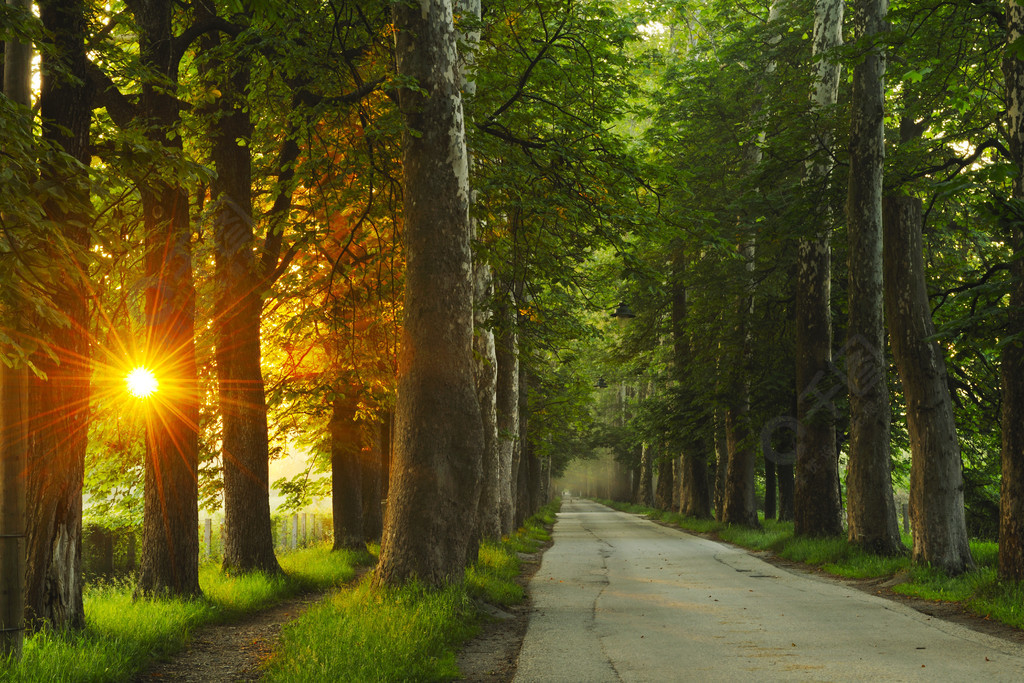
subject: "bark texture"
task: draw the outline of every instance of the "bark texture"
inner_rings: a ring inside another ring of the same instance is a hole
[[[425,0],[415,5],[394,4],[397,70],[400,77],[414,79],[418,87],[399,90],[399,106],[408,128],[403,135],[403,212],[407,264],[394,457],[380,560],[374,577],[377,584],[398,584],[416,578],[431,586],[461,579],[472,539],[468,537],[466,523],[477,515],[483,437],[473,369],[473,287],[470,242],[468,168],[451,1]]]
[[[835,410],[831,392],[826,383],[832,379],[832,332],[830,302],[831,288],[831,213],[827,207],[820,208],[813,227],[814,236],[799,241],[796,295],[795,355],[796,363],[797,418],[798,423],[793,506],[794,531],[799,536],[837,536],[843,534],[842,513],[838,483],[838,456],[835,437]],[[812,108],[823,112],[836,104],[841,67],[833,51],[842,44],[842,27],[844,4],[843,0],[816,0],[812,47],[813,56],[819,59],[815,64]],[[814,139],[818,141],[815,159],[808,162],[805,173],[805,184],[827,193],[833,167],[833,142],[829,132],[813,131]]]
[[[854,0],[854,37],[862,46],[863,59],[854,67],[851,116],[850,165],[847,205],[849,254],[849,319],[846,345],[844,351],[850,400],[850,451],[847,475],[848,507],[848,539],[853,543],[878,554],[890,555],[904,552],[898,529],[891,479],[890,444],[890,413],[882,306],[882,171],[884,152],[883,118],[885,57],[881,41],[887,9],[887,0]]]
[[[51,294],[54,305],[68,318],[68,326],[57,326],[37,318],[38,335],[47,340],[58,359],[39,353],[34,361],[47,378],[31,377],[29,392],[30,417],[27,494],[29,525],[27,543],[26,616],[30,627],[79,628],[84,626],[81,567],[82,492],[89,414],[91,368],[89,354],[88,270],[85,257],[90,245],[87,209],[91,205],[85,169],[89,161],[89,130],[92,106],[92,89],[86,77],[86,22],[83,2],[56,2],[52,0],[40,3],[41,22],[53,36],[55,48],[42,54],[42,85],[40,101],[44,138],[83,165],[78,167],[43,160],[41,172],[64,189],[71,201],[64,203],[49,202],[44,209],[53,224],[53,234],[60,236],[45,247],[50,259],[61,266],[57,289]]]
[[[274,551],[269,499],[269,445],[267,411],[261,364],[261,282],[254,251],[255,240],[252,201],[252,162],[249,144],[238,144],[251,138],[253,129],[245,96],[250,81],[248,60],[239,56],[228,74],[223,63],[215,56],[206,68],[223,94],[216,99],[211,133],[213,162],[217,173],[212,183],[216,289],[215,293],[216,349],[219,404],[222,422],[222,448],[225,525],[223,568],[229,572],[261,571],[274,574],[281,572]],[[210,36],[202,42],[206,50],[217,51],[221,40]]]
[[[678,245],[673,256],[672,292],[672,317],[674,368],[678,391],[679,401],[676,409],[683,421],[681,465],[679,480],[679,510],[681,514],[699,518],[706,518],[710,516],[712,498],[708,474],[709,440],[708,417],[705,399],[699,395],[693,377],[694,363],[693,342],[686,326],[688,314],[687,290],[685,281],[686,257]]]
[[[502,483],[497,405],[498,365],[494,332],[491,328],[491,313],[489,308],[492,296],[492,278],[489,266],[474,262],[475,296],[476,302],[474,344],[476,391],[481,413],[484,444],[482,459],[482,475],[479,493],[479,534],[482,539],[499,539],[502,535],[501,487]]]
[[[515,531],[515,509],[518,467],[520,456],[519,421],[519,374],[518,343],[516,329],[516,311],[511,302],[505,301],[499,309],[503,321],[496,340],[496,359],[497,365],[496,388],[496,408],[498,444],[499,499],[498,503],[501,515],[501,534],[506,535]]]
[[[360,464],[363,448],[362,429],[357,417],[359,398],[358,387],[350,385],[339,388],[333,400],[330,426],[331,444],[332,500],[334,549],[365,549],[365,540],[363,532],[363,507],[362,494],[363,484]]]
[[[672,510],[674,506],[673,495],[675,487],[674,476],[674,460],[663,456],[657,461],[657,470],[658,474],[655,492],[655,497],[654,506],[659,509],[667,511]]]
[[[21,658],[24,637],[26,546],[26,485],[25,474],[28,461],[28,369],[23,363],[9,368],[6,363],[0,363],[0,629],[0,657]],[[32,50],[30,44],[9,41],[4,44],[3,96],[28,109],[31,105],[31,68]],[[7,329],[21,331],[20,312],[11,308],[11,301],[5,300],[0,303],[2,322]],[[31,3],[24,0],[8,0],[8,5],[27,14],[31,12]]]
[[[145,243],[145,274],[146,362],[160,379],[160,389],[146,403],[146,433],[145,500],[142,552],[137,590],[144,594],[199,595],[198,575],[198,396],[194,340],[195,295],[191,256],[191,233],[185,189],[155,178],[140,188],[144,217]],[[148,127],[147,134],[154,144],[167,146],[172,154],[181,147],[180,137],[166,138],[180,120],[179,102],[167,85],[178,83],[178,63],[172,51],[171,17],[173,4],[167,0],[133,0],[129,3],[139,30],[140,62],[159,77],[142,85],[141,114]]]
[[[1001,362],[1002,394],[1002,415],[1001,476],[999,551],[999,573],[1002,578],[1019,581],[1024,580],[1024,230],[1016,224],[1010,236],[1014,259],[1011,268],[1011,282],[1009,332],[1017,338],[1004,346]],[[1003,58],[1003,69],[1006,85],[1007,125],[1011,153],[1019,174],[1014,183],[1013,194],[1015,199],[1024,201],[1024,63],[1009,48]],[[1007,45],[1012,45],[1024,35],[1024,8],[1015,0],[1009,0],[1007,7]]]
[[[885,292],[885,308],[893,350],[904,392],[912,461],[910,489],[910,513],[914,537],[912,555],[914,562],[929,564],[952,576],[973,568],[965,519],[961,454],[955,426],[944,355],[937,341],[930,340],[935,334],[928,297],[922,254],[921,201],[915,197],[885,197],[883,204]]]

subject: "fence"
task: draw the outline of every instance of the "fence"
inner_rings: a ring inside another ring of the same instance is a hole
[[[88,580],[129,576],[137,570],[141,545],[141,529],[130,527],[109,528],[91,523],[83,528],[82,560],[84,577]],[[333,539],[333,521],[331,515],[312,513],[301,513],[289,515],[277,515],[272,518],[272,532],[274,545],[278,553],[286,552]],[[222,521],[207,517],[199,521],[199,561],[219,561],[223,555],[224,526]]]

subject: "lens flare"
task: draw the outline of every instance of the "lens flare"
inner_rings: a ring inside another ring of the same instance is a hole
[[[158,382],[154,374],[148,369],[144,367],[137,367],[130,372],[126,378],[127,389],[130,394],[138,398],[146,398],[157,390],[158,386]]]

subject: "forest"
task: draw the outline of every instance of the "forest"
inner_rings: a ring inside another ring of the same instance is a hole
[[[611,497],[744,527],[758,527],[760,516],[792,521],[797,537],[838,537],[881,557],[905,555],[954,577],[974,567],[969,539],[998,540],[1000,580],[1024,580],[1024,8],[1014,0],[428,0],[388,3],[362,0],[10,0],[0,8],[3,67],[0,164],[0,635],[4,654],[19,653],[25,632],[84,627],[83,527],[127,531],[140,542],[135,597],[200,597],[200,511],[223,513],[223,572],[281,574],[273,517],[329,497],[334,550],[381,545],[372,584],[444,586],[460,579],[485,542],[506,537],[550,499],[572,463],[613,460]],[[270,464],[294,452],[306,459],[300,474],[271,481]],[[906,498],[913,543],[900,540],[900,500]]]

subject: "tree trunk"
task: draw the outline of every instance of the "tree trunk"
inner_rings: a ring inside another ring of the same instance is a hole
[[[519,367],[517,402],[518,414],[519,440],[514,529],[520,528],[531,513],[530,508],[531,488],[530,473],[531,465],[530,461],[533,455],[529,440],[528,399],[528,383],[527,370],[524,364],[520,362]]]
[[[945,359],[937,342],[931,340],[935,333],[928,298],[922,253],[921,220],[921,202],[918,198],[904,197],[886,197],[883,205],[885,292],[885,308],[894,354],[904,392],[912,461],[910,492],[910,507],[914,538],[912,557],[915,562],[934,566],[952,576],[973,568],[965,520],[961,455],[949,391]]]
[[[489,307],[492,294],[491,269],[484,264],[474,263],[475,297],[476,301],[474,347],[476,390],[481,412],[484,443],[479,503],[479,534],[482,539],[499,539],[502,535],[502,511],[501,494],[502,476],[499,450],[500,446],[497,407],[498,365],[494,331],[490,329],[491,315]]]
[[[779,496],[778,521],[794,521],[794,516],[795,492],[794,465],[777,465]]]
[[[27,494],[30,524],[28,529],[27,554],[26,618],[33,628],[44,622],[57,629],[83,627],[81,547],[82,490],[89,418],[90,386],[88,286],[86,258],[90,245],[88,226],[91,203],[85,170],[68,173],[63,164],[42,163],[42,173],[66,190],[71,203],[49,202],[45,210],[56,234],[62,234],[67,248],[58,247],[59,239],[47,246],[48,257],[62,265],[59,285],[53,295],[54,305],[69,319],[66,327],[36,319],[39,334],[49,342],[58,359],[38,353],[34,361],[47,378],[31,377],[29,389],[30,415]],[[86,12],[82,2],[48,2],[40,3],[41,21],[56,42],[55,49],[42,54],[42,87],[39,106],[43,121],[43,137],[87,167],[89,162],[89,128],[91,121],[92,91],[86,75]]]
[[[519,367],[516,328],[516,311],[511,302],[504,301],[499,309],[504,322],[499,328],[496,347],[497,374],[496,381],[496,407],[498,442],[499,507],[501,515],[501,534],[506,535],[515,531],[515,509],[520,446],[519,413],[518,401],[519,393]]]
[[[748,363],[751,342],[748,319],[753,311],[753,298],[752,285],[748,281],[747,294],[740,298],[739,310],[740,320],[736,328],[736,341],[739,345],[738,362],[729,372],[729,402],[725,410],[725,426],[728,457],[725,480],[723,512],[722,521],[728,524],[737,524],[755,528],[760,526],[757,516],[756,494],[755,490],[756,458],[749,422],[750,405],[749,382],[745,369]],[[748,280],[752,280],[754,246],[752,242],[741,245],[740,250],[744,257]],[[760,158],[759,152],[755,155]]]
[[[248,58],[239,57],[229,66],[214,58],[205,69],[223,94],[216,101],[211,134],[213,163],[217,173],[211,186],[214,205],[215,287],[214,309],[219,406],[222,420],[222,449],[225,527],[223,567],[226,572],[262,571],[273,574],[281,572],[274,551],[269,499],[269,446],[267,412],[261,364],[261,290],[254,250],[255,236],[252,209],[252,163],[250,145],[237,142],[251,139],[253,129],[245,97],[250,79]],[[221,40],[211,36],[203,40],[204,51],[216,51]]]
[[[726,481],[728,465],[728,445],[725,426],[725,418],[724,411],[716,408],[715,421],[715,451],[716,457],[715,480],[715,520],[721,522],[724,516]]]
[[[849,459],[847,474],[849,541],[878,554],[891,555],[905,552],[899,535],[891,479],[890,444],[890,414],[882,307],[882,237],[881,202],[884,143],[883,120],[885,57],[881,42],[888,0],[854,0],[854,30],[863,58],[854,68],[851,116],[850,165],[847,203],[849,243],[849,322],[845,352],[851,413]]]
[[[26,473],[28,461],[28,367],[21,362],[10,368],[5,362],[0,364],[0,657],[21,658],[23,644],[26,591]],[[5,97],[28,110],[31,106],[31,72],[32,44],[12,41],[4,42],[3,92]],[[21,311],[11,307],[12,302],[4,291],[4,300],[0,301],[0,321],[6,329],[22,332]],[[8,0],[8,6],[29,15],[32,10],[31,3],[24,0]],[[1,348],[6,356],[12,349]],[[26,129],[31,126],[30,119],[26,118]]]
[[[200,593],[198,578],[198,395],[194,340],[195,295],[191,257],[191,236],[187,195],[181,187],[155,178],[139,187],[144,211],[146,296],[145,311],[147,341],[145,362],[158,377],[160,388],[146,403],[146,448],[144,528],[138,591],[143,594],[165,593],[190,597]],[[139,29],[140,63],[157,77],[142,84],[141,113],[151,125],[149,136],[153,144],[169,147],[172,154],[181,149],[181,140],[173,133],[179,121],[179,102],[166,84],[178,82],[178,65],[173,54],[171,26],[172,4],[169,0],[136,0],[130,3]]]
[[[674,250],[672,266],[672,317],[674,372],[680,399],[676,409],[685,419],[679,488],[679,510],[681,514],[699,518],[710,517],[711,495],[708,473],[707,413],[706,402],[697,392],[691,372],[694,364],[693,342],[687,329],[688,305],[685,278],[686,256],[678,244]]]
[[[749,418],[749,397],[744,394],[740,397],[741,403],[727,408],[725,418],[725,424],[728,458],[725,481],[722,521],[728,524],[735,524],[756,528],[760,526],[758,518],[754,483],[756,460],[756,455],[752,445],[747,422]]]
[[[24,366],[11,368],[0,362],[0,545],[0,614],[0,655],[21,658],[25,607],[25,575],[26,489],[25,474],[27,465],[28,425],[27,397],[28,391],[28,369]],[[12,73],[9,57],[5,67],[5,74]],[[7,43],[7,55],[11,50],[11,43]],[[4,310],[5,317],[10,316],[10,311]]]
[[[654,500],[654,453],[652,449],[647,443],[641,444],[640,462],[637,493],[635,501],[638,504],[649,507],[653,506]]]
[[[381,554],[374,583],[393,585],[417,578],[430,586],[461,580],[471,544],[467,527],[477,516],[483,438],[473,370],[473,289],[468,206],[469,192],[463,116],[457,71],[457,47],[450,0],[440,0],[420,5],[394,4],[397,72],[401,79],[412,79],[418,86],[399,89],[399,106],[407,125],[403,137],[403,211],[407,265],[399,380],[395,452]]]
[[[796,350],[797,438],[793,507],[794,530],[797,535],[817,537],[836,536],[843,534],[842,513],[838,482],[838,454],[835,439],[835,409],[831,392],[819,385],[824,380],[831,379],[832,333],[830,304],[831,250],[830,240],[832,212],[825,206],[819,208],[813,237],[800,240],[798,251],[799,264],[796,291]],[[815,89],[812,98],[812,108],[818,112],[836,105],[841,67],[834,52],[842,43],[842,27],[844,8],[843,0],[816,0],[812,47]],[[816,158],[806,162],[805,184],[826,196],[833,168],[833,139],[828,131],[811,131],[816,148]]]
[[[368,426],[371,431],[370,448],[362,451],[360,462],[362,513],[362,527],[363,537],[368,541],[374,541],[379,539],[383,530],[382,497],[384,462],[387,452],[387,435],[389,427],[387,423],[378,421]]]
[[[360,465],[363,442],[360,423],[357,419],[359,399],[358,387],[351,385],[342,385],[337,391],[333,400],[330,424],[331,442],[332,499],[334,539],[333,549],[365,549],[363,529],[362,475]]]
[[[764,513],[765,519],[775,519],[778,514],[777,508],[778,500],[778,482],[777,471],[775,463],[766,458],[764,465],[765,473],[765,484]]]
[[[1016,338],[1003,346],[1001,362],[1002,394],[1002,425],[999,555],[999,575],[1006,580],[1024,581],[1024,230],[1016,223],[1009,238],[1013,249],[1008,333]],[[1024,199],[1024,60],[1018,59],[1013,48],[1007,47],[1003,60],[1003,71],[1006,84],[1007,127],[1011,153],[1018,172],[1013,188],[1013,195],[1018,201]],[[1007,46],[1014,46],[1024,35],[1024,9],[1017,0],[1009,0],[1007,8]]]
[[[673,502],[674,478],[673,474],[674,464],[674,459],[667,458],[663,454],[657,463],[658,475],[655,493],[655,507],[661,510],[668,511],[673,509]]]

